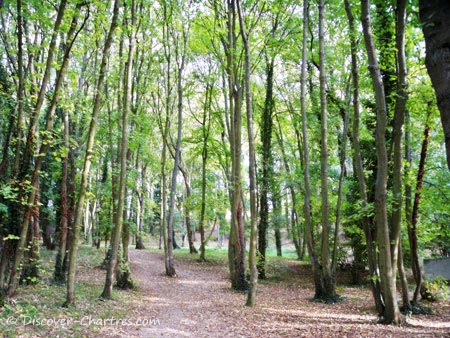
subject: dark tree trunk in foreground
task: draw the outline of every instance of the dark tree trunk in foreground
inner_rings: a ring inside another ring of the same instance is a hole
[[[450,31],[449,27],[450,17],[450,1],[446,0],[419,0],[419,12],[426,45],[426,66],[436,94],[437,103],[441,114],[441,121],[443,126],[446,146],[447,160],[448,167],[450,170]]]

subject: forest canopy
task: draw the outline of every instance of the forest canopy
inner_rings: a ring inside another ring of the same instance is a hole
[[[450,201],[449,134],[448,28],[449,6],[447,1],[346,1],[230,0],[181,1],[126,0],[6,0],[0,1],[0,152],[0,303],[12,300],[20,284],[33,284],[39,280],[40,250],[54,250],[54,280],[67,285],[66,306],[75,304],[78,247],[83,243],[109,248],[105,259],[106,278],[101,298],[111,299],[113,284],[125,289],[134,287],[128,256],[131,244],[142,250],[152,238],[164,251],[166,275],[177,277],[173,250],[184,244],[203,261],[207,260],[206,248],[214,243],[227,246],[231,288],[248,291],[247,306],[256,305],[257,279],[266,279],[266,249],[273,248],[280,257],[286,248],[293,248],[298,259],[310,262],[314,278],[314,298],[328,303],[342,299],[336,290],[336,276],[342,268],[351,269],[354,283],[368,282],[372,292],[377,313],[386,323],[401,323],[400,307],[409,310],[424,295],[423,258],[450,256]],[[407,274],[411,271],[415,289],[408,290]]]

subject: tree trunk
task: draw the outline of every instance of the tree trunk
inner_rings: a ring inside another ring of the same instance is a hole
[[[256,262],[257,239],[257,204],[256,181],[256,161],[253,124],[253,108],[251,86],[251,60],[249,39],[247,33],[244,22],[244,14],[241,8],[241,0],[237,0],[236,2],[239,20],[241,36],[243,41],[245,54],[244,69],[244,77],[246,104],[247,120],[247,128],[249,147],[249,174],[250,196],[250,229],[251,227],[250,244],[249,261],[250,277],[248,295],[246,303],[246,306],[254,306],[256,301],[256,292],[258,276],[257,261]]]
[[[289,184],[289,190],[291,197],[291,202],[292,204],[290,221],[291,223],[291,232],[298,259],[299,260],[303,260],[304,250],[304,239],[302,235],[302,228],[298,222],[297,209],[297,199],[295,191],[293,184]],[[291,175],[291,171],[283,140],[282,129],[277,116],[278,126],[278,132],[275,133],[277,137],[278,144],[280,148],[283,162],[287,175],[290,176]]]
[[[392,213],[392,240],[391,238],[392,247],[391,251],[392,255],[392,266],[394,278],[397,274],[397,267],[399,267],[398,271],[401,279],[403,306],[405,308],[409,307],[408,292],[407,284],[405,284],[405,275],[403,265],[403,257],[399,258],[401,246],[401,232],[403,196],[402,192],[403,160],[403,130],[405,115],[406,105],[408,97],[407,86],[407,73],[405,51],[406,0],[397,0],[396,19],[396,38],[397,60],[397,92],[395,104],[393,140],[393,186],[392,190],[393,194]]]
[[[419,13],[426,44],[426,58],[425,63],[435,91],[438,106],[440,111],[446,145],[447,163],[450,170],[450,72],[450,50],[449,46],[450,36],[450,31],[448,28],[448,22],[450,22],[450,2],[446,0],[419,0]]]
[[[230,137],[231,159],[232,165],[230,178],[231,192],[231,224],[228,253],[230,276],[232,287],[237,290],[243,290],[247,289],[246,275],[245,250],[244,221],[243,209],[241,173],[242,165],[242,87],[239,82],[238,71],[238,61],[235,54],[237,52],[236,29],[236,7],[235,0],[227,0],[227,38],[224,44],[226,55],[226,68],[228,79],[230,121]]]
[[[260,200],[259,204],[260,208],[259,213],[258,236],[258,260],[257,264],[258,268],[259,279],[266,279],[266,274],[265,268],[266,260],[267,236],[269,225],[269,201],[268,196],[270,189],[270,184],[273,177],[273,161],[271,152],[271,148],[273,121],[273,110],[274,106],[273,93],[274,59],[273,57],[271,60],[266,62],[266,90],[263,113],[261,125],[261,141],[262,143],[260,189]]]
[[[129,122],[129,116],[131,108],[133,62],[135,53],[136,37],[134,30],[136,26],[136,2],[133,0],[131,2],[131,22],[129,27],[131,31],[129,38],[129,45],[128,56],[125,69],[124,84],[123,89],[124,93],[123,98],[122,129],[122,134],[120,146],[120,171],[118,193],[118,200],[116,220],[111,241],[111,252],[107,268],[105,283],[101,298],[106,299],[111,299],[114,275],[115,270],[126,270],[120,274],[121,280],[118,280],[118,284],[123,288],[128,288],[133,286],[129,276],[130,272],[129,269],[123,269],[122,265],[128,263],[125,256],[119,258],[119,249],[122,232],[124,225],[124,216],[126,212],[125,204],[126,200],[127,184],[127,166],[128,152]],[[124,240],[123,243],[128,250],[128,240]]]
[[[54,280],[59,283],[66,282],[66,276],[63,270],[64,259],[66,254],[66,250],[68,227],[68,173],[69,159],[67,154],[62,160],[61,186],[60,197],[60,225],[58,240],[58,251],[57,253],[54,271]],[[66,149],[70,148],[69,140],[70,138],[69,115],[67,109],[63,109],[63,121],[64,131],[63,138]]]
[[[186,194],[184,204],[184,213],[186,229],[189,247],[190,254],[194,254],[198,252],[194,245],[193,230],[192,232],[191,218],[190,214],[191,192],[190,178],[188,173],[184,165],[181,165],[182,161],[180,161],[180,170],[183,176],[185,184],[185,188]]]
[[[67,38],[71,45],[66,49],[61,68],[56,81],[54,93],[46,117],[46,121],[44,138],[40,147],[38,154],[43,154],[37,157],[30,179],[32,189],[27,198],[28,202],[21,222],[19,241],[17,245],[11,269],[9,285],[7,293],[8,298],[12,298],[16,291],[19,282],[17,272],[25,248],[25,244],[31,217],[34,209],[39,180],[40,171],[46,154],[50,146],[50,142],[48,134],[53,129],[53,121],[62,86],[68,67],[70,56],[70,51],[74,41],[77,38],[76,31],[78,20],[78,13],[76,13],[73,18]],[[39,115],[40,107],[38,102],[35,109],[35,113]],[[59,29],[59,25],[55,25],[55,30]],[[80,5],[76,8],[79,12]],[[60,15],[61,8],[57,14]],[[29,133],[33,133],[32,128]],[[25,148],[25,157],[27,151]],[[64,11],[64,4],[62,11]]]
[[[63,306],[73,305],[75,302],[75,284],[76,262],[78,250],[78,243],[81,230],[82,213],[85,203],[88,181],[92,159],[98,117],[102,103],[103,85],[105,80],[107,68],[106,68],[115,30],[118,26],[119,0],[115,0],[114,5],[113,14],[109,31],[103,49],[102,58],[94,99],[92,114],[89,129],[83,168],[81,175],[81,182],[79,187],[78,198],[74,215],[75,217],[72,242],[69,259],[66,301]]]
[[[315,289],[315,298],[321,295],[322,291],[320,269],[320,265],[315,250],[313,230],[311,216],[311,195],[310,172],[309,145],[306,104],[306,97],[307,93],[306,89],[307,73],[307,39],[309,12],[309,0],[304,0],[303,5],[303,21],[302,30],[303,34],[302,43],[301,86],[301,103],[302,125],[302,129],[303,145],[304,149],[303,154],[303,175],[305,192],[304,193],[304,203],[303,207],[305,222],[305,240],[307,247],[310,261],[312,266]]]
[[[417,228],[419,208],[420,204],[424,177],[425,173],[425,166],[430,135],[430,129],[429,120],[431,112],[430,104],[428,108],[429,109],[425,127],[420,156],[419,164],[416,181],[416,186],[413,207],[410,221],[409,219],[408,235],[410,244],[411,258],[411,264],[414,278],[416,283],[416,287],[413,298],[413,304],[417,304],[418,298],[422,285],[422,274],[419,261],[418,248]]]
[[[326,302],[334,302],[336,299],[335,282],[331,272],[330,249],[329,237],[330,233],[329,206],[328,191],[328,129],[327,124],[328,114],[327,110],[326,87],[325,53],[324,50],[324,20],[325,4],[324,0],[320,0],[318,5],[319,9],[319,64],[320,96],[321,118],[321,196],[322,200],[321,209],[322,215],[321,219],[322,223],[321,254],[322,290],[322,294],[316,296]]]
[[[377,167],[377,179],[375,189],[375,219],[377,231],[377,240],[379,255],[380,278],[385,309],[384,311],[383,322],[387,324],[398,323],[401,321],[401,316],[398,308],[396,292],[395,278],[393,271],[391,258],[389,230],[387,216],[387,191],[388,165],[386,145],[386,127],[387,123],[385,93],[381,75],[376,56],[372,33],[369,8],[369,0],[361,0],[361,16],[363,27],[364,38],[366,47],[370,73],[375,94],[377,114],[376,139]]]
[[[201,239],[200,252],[200,261],[205,261],[205,248],[206,244],[205,235],[205,223],[206,201],[206,167],[208,156],[208,141],[210,132],[211,118],[211,109],[212,89],[212,85],[208,84],[206,90],[206,94],[203,112],[202,127],[203,138],[202,155],[202,162],[201,185],[201,203],[200,218],[199,227]]]
[[[360,123],[359,83],[357,57],[358,49],[356,38],[357,33],[355,27],[353,14],[348,0],[345,0],[345,7],[349,23],[351,48],[352,78],[353,96],[352,100],[354,116],[353,117],[352,136],[354,152],[353,155],[353,160],[359,188],[360,197],[362,201],[362,207],[365,208],[368,206],[368,199],[366,181],[361,153],[359,133]],[[371,289],[378,315],[382,316],[384,312],[384,306],[381,295],[381,288],[379,280],[378,267],[376,256],[375,240],[372,235],[371,224],[371,220],[364,214],[361,221],[364,232],[366,241],[369,272]]]

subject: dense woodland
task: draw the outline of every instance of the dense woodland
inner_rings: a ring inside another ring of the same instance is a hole
[[[20,284],[36,284],[40,277],[40,250],[54,250],[54,282],[67,284],[66,306],[76,304],[77,256],[80,245],[106,246],[104,290],[97,293],[106,300],[111,298],[113,285],[126,289],[133,286],[128,247],[145,248],[148,238],[155,238],[164,251],[166,275],[177,277],[173,251],[183,244],[202,261],[208,260],[205,248],[214,241],[227,245],[231,288],[248,291],[247,306],[257,305],[257,281],[266,278],[266,249],[273,246],[280,257],[285,246],[294,246],[298,259],[310,262],[316,288],[310,297],[329,303],[337,302],[336,275],[350,268],[354,283],[369,283],[378,316],[387,324],[402,322],[401,310],[410,312],[427,292],[423,282],[422,258],[450,256],[450,172],[447,167],[445,139],[450,144],[449,36],[450,8],[448,1],[364,0],[359,1],[215,0],[162,1],[140,0],[1,0],[0,5],[1,24],[0,65],[0,284],[2,304],[12,302]],[[415,284],[412,290],[407,283],[410,270]]]

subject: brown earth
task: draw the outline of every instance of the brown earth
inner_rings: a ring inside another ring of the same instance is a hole
[[[367,288],[340,286],[337,291],[345,297],[343,302],[331,305],[311,301],[313,294],[309,268],[295,261],[282,261],[285,266],[284,272],[289,278],[274,278],[258,285],[257,304],[254,308],[245,307],[246,294],[231,291],[227,275],[227,265],[215,262],[198,263],[193,256],[179,255],[176,260],[177,278],[168,278],[163,275],[164,263],[162,253],[144,250],[130,250],[131,269],[139,286],[137,300],[128,313],[131,320],[154,320],[150,325],[126,327],[119,330],[111,327],[104,333],[108,336],[151,337],[308,337],[450,337],[450,306],[448,302],[442,302],[433,306],[436,313],[432,315],[421,315],[408,318],[403,326],[388,326],[377,324],[370,293]]]

